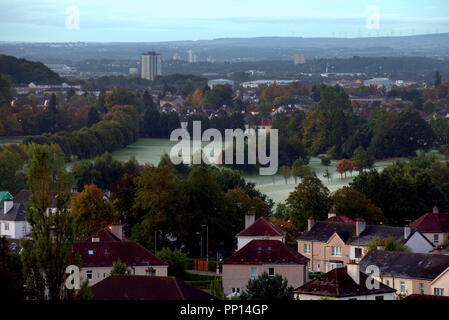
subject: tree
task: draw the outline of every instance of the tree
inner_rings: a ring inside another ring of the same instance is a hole
[[[345,176],[346,178],[346,172],[354,170],[353,169],[353,162],[347,159],[341,159],[341,160],[337,162],[336,167],[337,173],[338,171],[341,175],[341,178],[344,172]]]
[[[28,172],[28,181],[31,193],[31,205],[26,204],[26,218],[32,228],[31,235],[33,242],[24,238],[20,241],[24,251],[22,253],[27,294],[29,298],[47,299],[56,300],[63,299],[67,294],[64,284],[66,267],[70,264],[70,260],[74,238],[74,230],[72,218],[68,211],[67,204],[69,196],[66,173],[61,165],[62,151],[50,146],[31,145],[30,164]],[[56,211],[49,210],[51,194],[56,192]]]
[[[162,250],[157,252],[156,256],[167,263],[168,263],[168,276],[174,276],[180,278],[185,278],[187,268],[189,263],[189,259],[186,254],[182,253],[178,251],[172,251],[167,248],[163,248]]]
[[[329,183],[331,181],[333,176],[331,172],[330,172],[328,168],[326,168],[323,174],[323,177],[327,179]]]
[[[291,176],[291,168],[287,166],[283,166],[280,168],[280,172],[283,177],[284,177],[286,185],[288,182],[288,180]]]
[[[377,207],[363,194],[349,187],[345,186],[338,190],[332,195],[332,199],[336,213],[339,215],[346,216],[354,220],[358,218],[362,218],[369,224],[373,224],[388,223],[381,209]]]
[[[210,286],[210,292],[211,294],[219,299],[224,300],[226,299],[226,297],[224,293],[224,290],[222,286],[222,281],[221,277],[215,277],[214,280],[211,281]]]
[[[437,70],[435,73],[434,87],[436,88],[439,87],[442,83],[442,78],[439,72]]]
[[[373,250],[377,250],[377,248],[381,246],[384,250],[389,251],[409,251],[409,248],[405,245],[393,237],[387,237],[389,238],[381,239],[375,239],[371,242],[366,244],[367,251]]]
[[[114,262],[113,263],[111,271],[111,275],[123,275],[130,274],[130,272],[127,268],[127,265],[120,260],[120,258],[118,258],[118,260]]]
[[[292,220],[299,230],[304,230],[307,225],[307,221],[310,217],[314,217],[317,220],[321,220],[325,218],[331,206],[331,200],[329,196],[329,191],[322,183],[320,179],[314,176],[306,176],[290,195],[286,201],[290,210]]]
[[[20,156],[18,152],[12,152],[7,149],[3,149],[5,150],[0,150],[0,190],[6,190],[13,194],[15,194],[22,190],[25,184],[25,177],[21,170],[23,168],[24,162]]]
[[[71,212],[74,220],[77,240],[84,240],[98,231],[106,227],[117,219],[117,215],[115,214],[115,210],[111,202],[106,198],[101,189],[99,189],[94,183],[89,185],[85,185],[84,190],[80,193],[72,198],[71,203]]]
[[[325,157],[321,159],[321,164],[324,166],[329,166],[331,163],[331,159],[329,157]]]
[[[100,118],[98,113],[96,109],[97,108],[91,107],[89,110],[87,120],[87,126],[90,127],[94,124],[100,121]]]
[[[352,160],[355,164],[358,171],[361,172],[366,168],[370,167],[370,161],[368,156],[366,152],[363,148],[362,146],[359,146],[354,152],[352,159]]]
[[[280,275],[278,274],[273,277],[270,277],[267,272],[265,272],[257,278],[253,280],[249,280],[247,285],[241,296],[241,300],[293,300],[293,292],[294,288],[292,286],[288,286],[288,280]]]
[[[8,241],[3,235],[0,239],[0,283],[2,284],[0,288],[0,297],[2,301],[15,300],[19,300],[23,299],[23,277],[20,256],[10,251]]]

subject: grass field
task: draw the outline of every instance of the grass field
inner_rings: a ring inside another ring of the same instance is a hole
[[[0,137],[0,145],[3,145],[13,143],[20,144],[22,142],[23,138],[21,137],[4,137]]]

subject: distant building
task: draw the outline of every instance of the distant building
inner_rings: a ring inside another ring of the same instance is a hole
[[[306,58],[305,54],[294,54],[294,64],[296,65],[301,64],[305,64],[306,62]]]
[[[176,52],[173,56],[173,60],[180,60],[181,58],[179,54],[177,53]]]
[[[234,82],[233,80],[221,79],[216,79],[208,81],[208,86],[212,89],[217,85],[228,85],[234,88]]]
[[[393,82],[390,79],[386,78],[374,78],[372,79],[366,80],[364,81],[364,85],[369,87],[373,86],[377,88],[380,88],[385,87],[385,89],[390,92],[393,86]]]
[[[188,50],[187,53],[187,62],[189,63],[193,63],[197,62],[197,57],[192,50]]]
[[[138,69],[136,68],[129,68],[129,75],[137,75],[138,73]]]
[[[150,51],[150,52],[141,55],[141,78],[144,79],[150,80],[154,80],[155,76],[162,75],[162,56],[159,54],[155,52]]]

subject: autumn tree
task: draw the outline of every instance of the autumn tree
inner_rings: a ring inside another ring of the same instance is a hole
[[[291,168],[287,166],[283,166],[280,168],[280,172],[283,177],[284,177],[286,185],[288,182],[288,180],[291,176]]]
[[[358,218],[362,218],[369,224],[373,224],[388,223],[381,209],[377,207],[363,194],[349,187],[345,186],[338,190],[332,195],[332,199],[335,210],[337,214],[342,216],[346,216],[354,220]]]
[[[84,190],[80,193],[72,198],[71,205],[72,213],[76,228],[76,238],[79,240],[84,240],[101,229],[106,227],[117,219],[114,207],[110,201],[105,196],[102,190],[94,184],[85,185]]]

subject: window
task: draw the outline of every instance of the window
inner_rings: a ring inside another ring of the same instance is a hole
[[[442,288],[434,288],[434,295],[437,296],[444,296],[444,289]]]
[[[384,296],[377,296],[376,295],[375,300],[384,300]]]
[[[439,243],[439,235],[438,234],[434,234],[434,243],[437,244]]]
[[[253,280],[257,278],[257,267],[251,267],[250,272],[250,279]]]
[[[86,272],[87,279],[91,280],[92,278],[92,271],[89,270],[87,271]]]
[[[321,264],[317,263],[317,271],[320,271],[320,265]]]
[[[93,250],[88,250],[88,254],[91,255],[95,254],[94,253]]]
[[[240,292],[240,288],[232,288],[232,293],[236,293],[239,294]]]
[[[309,253],[311,252],[311,248],[310,244],[304,244],[304,251],[305,253]]]
[[[390,280],[386,280],[386,285],[389,286],[390,286]]]
[[[330,265],[330,269],[332,270],[338,268],[342,268],[343,266],[343,264],[341,263],[331,263]]]
[[[355,248],[355,258],[361,258],[362,256],[362,249],[360,248]]]
[[[401,294],[405,294],[406,292],[405,286],[405,282],[401,281],[400,284],[400,292]]]
[[[156,274],[156,270],[154,268],[150,267],[151,268],[146,269],[146,275],[151,276],[155,276]]]
[[[103,278],[106,278],[106,273],[104,273],[103,276]]]
[[[332,256],[342,256],[342,251],[341,247],[335,247],[333,246],[331,247],[332,251]]]
[[[5,222],[4,225],[4,230],[7,231],[9,230],[9,223]]]
[[[275,275],[274,268],[269,268],[268,271],[268,275],[270,276],[274,276]]]
[[[424,284],[423,283],[419,283],[419,290],[421,295],[424,295]]]

